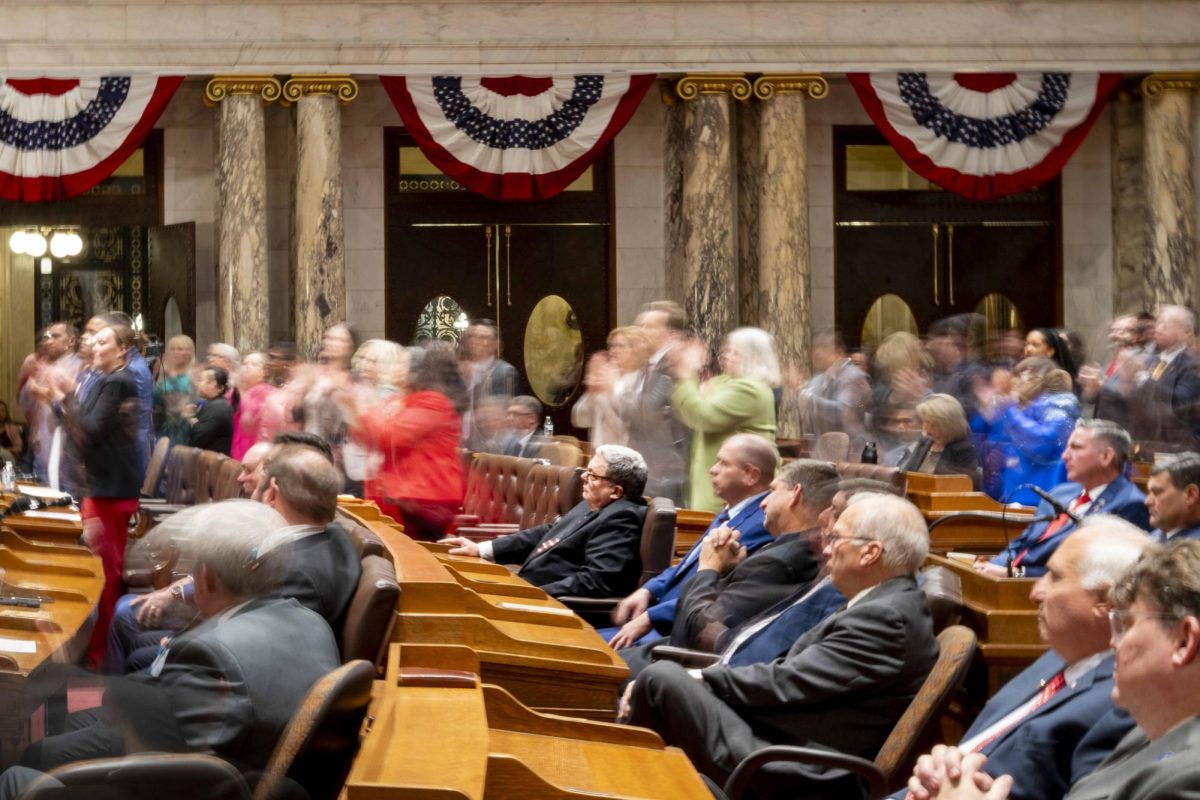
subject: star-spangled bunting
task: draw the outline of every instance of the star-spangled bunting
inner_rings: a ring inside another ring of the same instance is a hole
[[[913,171],[935,184],[966,197],[981,200],[1022,192],[1042,184],[1056,176],[1082,142],[1122,77],[1116,74],[1080,73],[904,73],[847,74],[870,118]]]
[[[49,78],[0,78],[0,197],[25,202],[55,201],[81,194],[111,175],[140,146],[184,78],[178,77],[128,76],[109,76],[79,79]]]
[[[470,78],[459,76],[406,77],[380,76],[409,133],[430,162],[465,187],[493,199],[512,200],[546,199],[559,193],[579,177],[630,119],[654,79],[654,75],[582,75],[565,77]]]

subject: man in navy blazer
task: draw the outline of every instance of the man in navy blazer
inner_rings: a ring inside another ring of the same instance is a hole
[[[1063,455],[1068,481],[1053,488],[1049,494],[1069,512],[1079,518],[1099,513],[1116,515],[1149,532],[1150,527],[1145,495],[1122,475],[1132,453],[1132,441],[1124,429],[1110,421],[1081,419],[1072,433]],[[989,560],[981,557],[975,564],[975,570],[1001,577],[1006,576],[1010,560],[1015,576],[1038,577],[1044,573],[1050,557],[1063,541],[1078,528],[1068,514],[1056,513],[1050,503],[1043,501],[1037,508],[1038,517],[1050,519],[1032,523],[1003,551]]]
[[[1200,539],[1200,455],[1190,452],[1181,454],[1175,459],[1154,469],[1148,483],[1145,503],[1149,512],[1149,520],[1153,530],[1151,536],[1157,541],[1162,542],[1189,539]]]
[[[622,600],[612,614],[617,627],[600,629],[599,634],[616,650],[647,642],[670,633],[681,588],[696,571],[702,546],[712,533],[722,528],[739,533],[741,543],[751,553],[772,540],[765,526],[761,502],[774,477],[779,455],[774,445],[764,438],[753,434],[739,434],[729,438],[718,451],[717,460],[709,470],[714,494],[727,504],[700,539],[677,565],[668,568]]]
[[[1036,582],[1030,596],[1039,605],[1039,633],[1051,649],[992,696],[957,747],[963,753],[977,752],[986,756],[989,775],[1009,774],[1022,776],[1012,796],[1018,800],[1056,800],[1063,797],[1075,780],[1092,772],[1134,725],[1131,716],[1113,706],[1114,656],[1109,647],[1110,590],[1124,571],[1134,564],[1151,540],[1130,524],[1109,515],[1094,515],[1051,556],[1048,572]],[[916,800],[929,798],[930,756],[920,759],[909,786]],[[908,794],[902,790],[892,797],[901,800]]]

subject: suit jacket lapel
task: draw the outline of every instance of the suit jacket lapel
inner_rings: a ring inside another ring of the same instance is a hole
[[[533,553],[526,560],[526,565],[547,553],[571,537],[595,519],[604,509],[593,510],[589,509],[576,520],[568,523],[565,517],[559,524],[552,527],[535,548]]]
[[[1013,680],[1003,688],[997,696],[1003,698],[1003,703],[993,703],[993,707],[979,716],[969,729],[964,738],[969,738],[977,732],[985,729],[1031,699],[1044,683],[1049,680],[1066,666],[1066,662],[1055,653],[1051,653],[1042,667],[1035,672],[1031,671]],[[1054,699],[1066,694],[1060,690]]]

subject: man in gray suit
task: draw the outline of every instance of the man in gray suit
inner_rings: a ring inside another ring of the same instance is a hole
[[[874,756],[923,683],[938,654],[926,601],[913,576],[928,552],[928,533],[920,512],[908,500],[869,492],[855,497],[826,538],[825,551],[832,583],[850,602],[799,639],[786,655],[772,662],[737,667],[715,666],[691,674],[675,662],[654,662],[632,685],[621,713],[630,723],[656,729],[668,744],[682,747],[698,770],[719,783],[725,781],[738,763],[756,749],[777,744],[825,747],[870,759]],[[767,797],[843,798],[858,795],[857,780],[841,772],[788,764],[780,769],[768,768],[754,784],[755,795]]]
[[[1200,694],[1195,691],[1200,678],[1200,540],[1181,540],[1151,547],[1118,582],[1112,593],[1114,608],[1110,613],[1112,641],[1117,654],[1113,703],[1128,710],[1138,724],[1094,772],[1074,783],[1065,800],[1149,800],[1153,798],[1184,800],[1200,799]],[[931,797],[977,800],[1004,800],[1024,775],[1005,775],[995,778],[982,771],[987,759],[978,754],[962,755],[956,748],[940,748],[923,759],[936,787]]]

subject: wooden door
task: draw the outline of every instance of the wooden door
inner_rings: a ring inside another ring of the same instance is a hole
[[[195,222],[152,227],[147,230],[148,258],[146,332],[156,334],[164,343],[178,332],[195,338]]]

